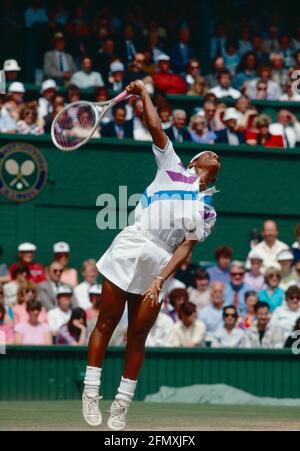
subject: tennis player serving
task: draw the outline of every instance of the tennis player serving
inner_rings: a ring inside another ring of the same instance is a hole
[[[214,182],[221,167],[218,155],[210,151],[202,152],[194,157],[190,163],[188,169],[184,168],[171,143],[162,128],[158,115],[142,82],[136,81],[126,87],[128,94],[140,96],[143,102],[145,121],[153,139],[153,150],[157,165],[157,171],[154,181],[146,190],[135,211],[135,224],[124,229],[115,239],[110,247],[100,260],[97,266],[103,276],[102,295],[98,321],[89,343],[88,364],[85,377],[83,399],[83,416],[89,425],[96,426],[101,424],[102,418],[99,406],[99,392],[103,360],[111,337],[123,314],[126,302],[128,303],[128,327],[124,369],[117,395],[111,406],[109,419],[107,424],[110,430],[119,431],[126,427],[126,414],[134,396],[138,378],[144,358],[146,339],[158,316],[161,306],[162,296],[168,280],[186,260],[196,244],[208,237],[216,221],[216,213],[212,206],[212,195],[216,192],[215,188],[208,188],[209,183]]]

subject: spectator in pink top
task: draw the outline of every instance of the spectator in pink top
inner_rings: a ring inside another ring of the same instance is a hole
[[[14,318],[15,324],[23,322],[23,323],[28,321],[29,317],[27,309],[27,305],[29,302],[37,300],[37,289],[36,285],[29,281],[27,281],[18,289],[17,300],[18,302],[16,306],[13,307]],[[41,323],[48,323],[47,314],[46,310],[43,308],[41,308],[40,316],[39,318]]]
[[[92,286],[88,290],[90,302],[92,303],[92,307],[87,310],[86,309],[87,321],[91,321],[98,318],[100,306],[101,298],[101,286],[96,284]]]
[[[68,268],[68,264],[70,255],[70,247],[68,243],[63,242],[59,242],[54,245],[53,249],[54,255],[54,259],[58,262],[63,266],[64,270],[61,277],[61,283],[75,287],[78,285],[78,274],[76,268]]]
[[[48,325],[41,322],[40,320],[40,316],[42,308],[41,303],[35,300],[30,300],[27,304],[26,308],[28,316],[28,320],[20,323],[16,325],[15,330],[15,344],[18,345],[52,345],[52,339],[50,329]]]

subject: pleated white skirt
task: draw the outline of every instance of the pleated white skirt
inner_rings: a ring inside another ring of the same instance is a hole
[[[151,282],[157,277],[167,264],[172,256],[172,250],[162,243],[153,238],[146,232],[142,229],[141,225],[137,223],[124,229],[115,239],[107,251],[101,258],[97,264],[97,268],[102,275],[125,292],[136,294],[142,294],[147,290]]]

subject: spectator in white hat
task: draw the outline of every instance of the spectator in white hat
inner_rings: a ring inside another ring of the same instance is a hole
[[[41,91],[42,97],[39,98],[38,105],[38,109],[39,119],[43,119],[47,116],[53,112],[53,105],[55,97],[57,93],[57,85],[55,81],[51,79],[50,79],[43,82],[41,87]]]
[[[89,287],[88,291],[90,304],[93,306],[87,310],[86,311],[87,317],[87,321],[91,321],[97,319],[99,314],[101,298],[101,293],[102,289],[101,285],[96,284]]]
[[[225,127],[223,130],[216,131],[216,143],[221,143],[230,145],[237,146],[244,143],[245,139],[243,133],[238,131],[239,114],[235,108],[228,108],[225,112],[223,120]]]
[[[54,260],[60,263],[64,269],[61,278],[61,282],[74,288],[78,285],[78,274],[76,268],[68,268],[68,264],[70,255],[70,247],[68,243],[63,242],[59,242],[54,244],[53,248],[54,256]]]
[[[47,311],[57,307],[57,295],[59,288],[63,285],[68,288],[72,290],[72,287],[61,283],[61,279],[64,269],[62,265],[58,262],[54,260],[49,266],[47,274],[49,279],[39,284],[38,287],[38,298]],[[78,306],[77,301],[75,296],[73,294],[72,299],[72,307],[74,308]]]
[[[209,92],[214,94],[218,99],[228,97],[230,97],[234,99],[239,99],[237,98],[241,97],[241,92],[235,89],[231,86],[232,82],[232,75],[229,70],[225,69],[224,69],[218,73],[218,85],[211,89]]]
[[[184,79],[180,76],[171,72],[170,67],[170,56],[163,54],[157,58],[158,62],[158,69],[157,73],[153,77],[154,85],[156,90],[168,94],[184,94],[188,91],[188,86]]]
[[[280,264],[281,270],[281,281],[279,287],[285,291],[289,286],[297,284],[296,283],[297,279],[297,275],[293,267],[293,253],[289,250],[283,250],[278,254],[277,259],[278,263]]]
[[[70,83],[79,87],[77,88],[84,89],[102,87],[104,86],[103,78],[99,72],[93,71],[93,61],[91,57],[84,56],[81,60],[81,70],[74,73],[71,79]]]
[[[37,249],[35,245],[31,243],[23,243],[18,246],[18,251],[19,261],[13,264],[9,269],[12,278],[14,281],[14,273],[16,266],[20,263],[24,265],[28,268],[29,272],[29,280],[36,284],[40,283],[46,280],[45,269],[43,265],[34,262],[35,253]]]
[[[57,294],[57,299],[58,307],[51,309],[48,313],[48,322],[53,336],[57,335],[59,330],[63,325],[67,324],[70,319],[72,310],[71,307],[72,298],[73,294],[73,290],[68,286],[61,285],[58,289]]]
[[[89,293],[89,289],[97,284],[97,279],[99,275],[96,265],[96,261],[93,259],[89,259],[84,261],[82,265],[82,274],[84,281],[77,286],[74,291],[76,297],[78,301],[78,306],[85,310],[92,308],[92,306]]]
[[[5,74],[6,80],[7,83],[11,83],[17,81],[19,73],[21,70],[21,68],[16,60],[12,59],[10,59],[5,61],[3,66],[3,70]]]
[[[25,87],[22,83],[18,82],[13,82],[9,87],[8,91],[7,100],[1,110],[1,116],[3,119],[8,118],[14,122],[14,125],[19,120],[19,116],[20,110],[24,102]]]
[[[300,288],[296,286],[292,286],[286,291],[285,298],[286,302],[274,310],[270,323],[274,327],[280,327],[284,333],[286,339],[290,335],[296,322],[300,316]]]
[[[125,88],[125,81],[124,77],[125,73],[125,68],[123,63],[119,61],[115,61],[110,64],[110,73],[108,79],[108,88],[112,90],[118,92]]]
[[[265,282],[264,277],[262,273],[263,257],[260,255],[259,251],[253,250],[249,253],[248,259],[249,258],[251,268],[249,272],[246,273],[245,278],[245,283],[249,285],[253,290],[257,291],[261,290],[265,288]]]

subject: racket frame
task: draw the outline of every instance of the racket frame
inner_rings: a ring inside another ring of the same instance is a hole
[[[55,146],[60,150],[67,152],[71,152],[76,150],[83,146],[88,142],[89,142],[96,131],[100,123],[103,118],[108,112],[111,109],[118,103],[122,101],[127,100],[130,96],[126,90],[121,93],[109,101],[101,102],[80,101],[72,103],[63,108],[58,114],[55,118],[52,124],[51,129],[51,134],[52,140]],[[90,134],[82,141],[72,148],[68,149],[60,145],[57,141],[55,135],[55,127],[59,119],[64,113],[76,105],[85,105],[90,107],[94,110],[96,117],[98,117],[92,130]],[[100,113],[96,107],[104,107]]]

